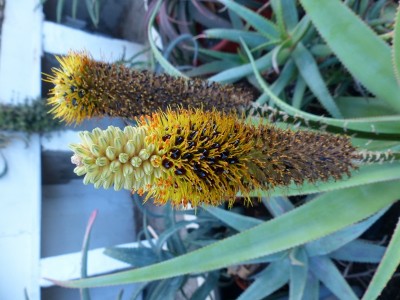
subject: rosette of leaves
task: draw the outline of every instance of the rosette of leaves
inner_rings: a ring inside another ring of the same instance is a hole
[[[368,115],[386,114],[400,111],[400,105],[392,98],[396,93],[382,77],[371,86],[367,86],[362,78],[353,79],[354,73],[351,67],[342,64],[343,60],[336,55],[329,44],[319,35],[310,18],[296,0],[273,0],[261,7],[254,1],[241,1],[221,0],[213,4],[217,11],[225,11],[215,16],[209,8],[197,5],[195,1],[164,1],[159,7],[155,7],[154,12],[158,12],[157,19],[150,18],[149,27],[155,24],[155,19],[162,26],[158,27],[163,41],[164,53],[168,58],[172,49],[183,53],[177,56],[181,58],[188,55],[190,49],[194,50],[191,58],[198,56],[201,63],[198,67],[193,67],[183,73],[187,76],[206,76],[212,81],[227,83],[246,81],[254,85],[262,94],[256,104],[273,103],[269,97],[265,95],[254,77],[252,68],[241,42],[249,46],[255,59],[257,68],[271,85],[272,91],[286,102],[297,108],[330,115],[336,118],[349,117],[356,117],[368,103],[376,108],[367,111]],[[347,1],[348,5],[379,33],[385,37],[390,35],[393,25],[395,6],[387,1],[377,1],[366,7],[365,1]],[[235,44],[235,51],[227,53],[218,49],[214,50],[201,46],[205,37],[207,41],[227,41]],[[191,19],[186,19],[186,10],[190,13],[188,18],[203,19],[202,23],[210,23],[209,27],[193,28]],[[171,69],[156,55],[157,59],[167,72]],[[367,50],[365,56],[381,50],[374,47]],[[158,51],[148,35],[153,52]],[[196,47],[192,47],[186,40],[191,38]],[[190,60],[186,60],[177,67],[190,64]],[[348,51],[350,55],[355,56],[361,53]],[[170,58],[176,66],[176,59]],[[267,10],[268,14],[261,14]],[[353,36],[360,36],[354,32]],[[379,88],[386,85],[386,89]]]
[[[295,247],[284,251],[245,262],[245,266],[253,264],[264,264],[265,267],[256,274],[250,277],[251,283],[237,299],[261,299],[273,295],[278,295],[274,293],[288,284],[289,288],[285,299],[320,299],[320,294],[334,295],[339,299],[357,299],[361,296],[362,286],[351,286],[346,280],[345,270],[340,270],[334,261],[340,261],[348,267],[353,263],[377,264],[381,260],[386,249],[385,247],[359,238],[362,234],[382,216],[386,210],[385,209],[367,219],[319,239]],[[245,216],[229,211],[209,207],[207,211],[230,227],[239,232],[244,231],[262,223],[260,219]],[[287,198],[278,196],[263,200],[264,205],[275,218],[295,209],[295,207]],[[310,216],[310,222],[312,222],[312,216]],[[282,290],[277,294],[282,294]]]

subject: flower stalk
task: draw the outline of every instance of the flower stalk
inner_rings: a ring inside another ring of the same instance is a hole
[[[270,190],[279,186],[286,186],[293,182],[300,185],[306,181],[313,183],[318,181],[339,180],[345,175],[350,177],[350,171],[355,168],[355,160],[360,158],[348,137],[308,131],[283,130],[270,125],[261,124],[257,126],[246,124],[243,118],[238,118],[236,114],[192,109],[181,109],[174,111],[169,109],[165,112],[157,112],[149,116],[137,119],[138,127],[127,126],[124,130],[111,126],[105,130],[95,129],[91,132],[85,131],[80,133],[81,143],[70,146],[74,153],[72,160],[76,164],[75,173],[80,176],[84,175],[84,183],[99,187],[131,190],[140,194],[147,193],[146,199],[153,197],[156,204],[162,205],[169,201],[175,206],[186,207],[189,203],[195,207],[202,204],[218,205],[226,201],[231,205],[239,192],[250,202],[250,192],[254,189]]]

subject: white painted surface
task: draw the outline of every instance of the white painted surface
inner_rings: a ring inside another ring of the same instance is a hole
[[[25,299],[24,289],[30,300],[40,299],[39,281],[40,235],[41,184],[40,161],[40,138],[36,135],[32,135],[28,147],[21,141],[15,140],[5,149],[1,149],[8,163],[8,173],[0,179],[0,299],[7,299],[20,300]],[[41,92],[40,70],[41,66],[41,29],[43,14],[41,9],[36,9],[37,0],[14,0],[6,1],[2,29],[0,56],[0,103],[16,103],[39,97]]]
[[[24,299],[24,289],[26,289],[30,300],[40,299],[39,286],[39,261],[40,255],[39,251],[41,182],[40,165],[40,149],[39,136],[33,135],[30,139],[28,148],[21,140],[15,140],[6,148],[1,150],[8,162],[8,173],[0,179],[0,295],[0,299],[10,299],[17,300]]]
[[[70,151],[69,146],[72,143],[79,143],[80,139],[77,131],[69,130],[62,130],[64,131],[59,131],[53,132],[47,137],[43,137],[41,140],[42,147],[42,151]]]
[[[41,84],[40,79],[41,65],[40,61],[42,52],[41,44],[42,38],[42,25],[43,15],[42,10],[37,8],[38,0],[13,0],[6,1],[1,35],[0,66],[0,102],[10,102],[11,100],[21,102],[28,98],[30,99],[39,97],[41,92]]]
[[[55,54],[63,55],[67,54],[69,50],[79,51],[83,50],[88,51],[95,60],[104,61],[115,61],[123,58],[128,59],[144,49],[144,46],[136,43],[129,42],[124,40],[108,38],[100,35],[95,35],[79,30],[67,27],[53,22],[45,21],[43,25],[43,44],[44,52]],[[146,55],[142,55],[137,59],[139,60],[147,61]]]

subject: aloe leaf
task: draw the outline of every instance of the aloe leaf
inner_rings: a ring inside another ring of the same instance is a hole
[[[55,283],[63,286],[80,288],[84,287],[131,283],[157,280],[186,274],[206,272],[242,262],[288,249],[322,237],[362,220],[394,202],[398,197],[398,189],[399,181],[372,184],[365,186],[340,190],[334,193],[323,194],[298,208],[270,221],[266,222],[240,233],[202,248],[183,255],[157,264],[133,270],[79,280],[65,282],[52,280]]]
[[[141,267],[149,265],[155,263],[159,261],[158,257],[152,249],[143,247],[139,248],[112,247],[114,248],[109,248],[105,249],[104,254],[110,257],[115,259],[129,264],[135,267]]]
[[[217,271],[215,272],[210,272],[207,276],[204,282],[200,287],[196,289],[196,290],[191,297],[190,300],[201,300],[208,299],[207,297],[216,287],[217,289],[219,278],[219,272]]]
[[[236,299],[239,300],[251,299],[254,300],[263,299],[271,294],[280,288],[288,282],[289,278],[289,264],[287,260],[282,260],[284,261],[279,261],[270,263],[263,271],[256,275],[254,282]]]
[[[62,18],[62,14],[64,6],[64,4],[65,0],[59,0],[57,1],[56,14],[56,19],[58,23],[60,23]]]
[[[209,29],[202,32],[206,38],[225,39],[230,41],[239,42],[241,37],[250,47],[256,47],[264,43],[268,42],[268,39],[256,32],[232,29],[222,29],[216,28],[218,29]]]
[[[220,0],[221,4],[222,3],[241,17],[249,24],[255,28],[259,33],[265,35],[269,39],[279,39],[279,34],[275,25],[270,21],[253,11],[249,9],[244,6],[238,4],[231,0]]]
[[[334,259],[351,262],[368,263],[379,263],[383,256],[386,249],[384,246],[377,245],[365,240],[357,239],[349,243],[329,254],[329,257]]]
[[[396,17],[395,21],[393,41],[393,47],[392,51],[393,59],[393,65],[397,80],[400,86],[400,4],[397,9]]]
[[[289,31],[296,27],[296,26],[299,22],[298,11],[296,7],[296,1],[294,0],[281,0],[283,18],[287,29]]]
[[[322,238],[315,241],[312,241],[306,244],[305,247],[309,256],[317,256],[326,255],[338,249],[348,243],[357,238],[362,234],[380,218],[387,210],[387,208],[382,210],[376,214],[365,220],[361,222],[348,227],[334,233],[328,236]]]
[[[387,105],[387,103],[376,98],[360,97],[339,97],[335,99],[337,105],[344,116],[346,118],[374,117],[377,117],[385,115],[393,115],[394,113],[393,109]]]
[[[275,262],[276,261],[286,259],[289,254],[290,250],[285,250],[277,253],[275,253],[264,256],[258,258],[245,261],[240,264],[243,264],[245,265],[250,264],[259,264]]]
[[[306,84],[304,80],[300,75],[296,80],[292,100],[292,105],[295,109],[299,109],[300,110],[302,106],[302,103],[306,89]]]
[[[162,248],[167,241],[172,235],[176,234],[182,229],[189,225],[194,223],[194,221],[179,221],[179,222],[172,224],[161,234],[157,240],[156,247],[157,251],[161,253],[163,251]],[[200,220],[196,220],[197,223],[201,222]]]
[[[388,282],[396,270],[400,263],[400,219],[397,224],[393,235],[382,260],[378,267],[376,272],[362,299],[365,300],[372,300],[377,299]]]
[[[351,177],[349,178],[334,182],[333,181],[329,182],[313,184],[307,183],[299,186],[292,184],[287,187],[278,187],[271,191],[263,192],[265,191],[256,190],[250,193],[251,196],[262,196],[266,197],[271,196],[292,196],[309,194],[336,190],[379,182],[400,179],[400,162],[394,162],[392,163],[375,164],[363,165],[357,170],[353,172]]]
[[[318,300],[321,298],[319,297],[320,291],[320,285],[318,279],[310,272],[309,272],[307,277],[306,288],[305,286],[304,294],[302,300]]]
[[[284,38],[285,38],[287,34],[286,31],[283,14],[283,10],[282,3],[280,0],[272,0],[270,1],[275,17],[275,22],[278,29],[281,37]]]
[[[71,7],[72,17],[74,19],[76,19],[78,4],[78,0],[73,0],[72,3]]]
[[[249,229],[262,223],[262,221],[258,219],[241,215],[241,214],[234,213],[230,211],[227,211],[217,207],[204,207],[204,209],[215,217],[234,229],[238,231],[243,231],[247,229]]]
[[[207,49],[199,48],[199,54],[203,54],[203,56],[208,56],[215,59],[220,60],[232,61],[237,63],[238,64],[242,63],[242,59],[240,58],[238,54],[229,53],[223,52]],[[187,48],[192,51],[195,49],[188,46]]]
[[[289,300],[301,300],[304,294],[304,290],[306,286],[308,274],[308,257],[307,253],[303,247],[295,247],[291,252],[289,256],[291,264],[290,269],[289,294]]]
[[[343,120],[318,116],[308,113],[302,111],[293,107],[286,103],[278,97],[276,95],[267,84],[260,74],[259,70],[246,44],[242,43],[243,46],[250,61],[250,64],[259,84],[262,88],[265,94],[267,94],[276,105],[292,116],[299,116],[305,119],[316,121],[324,124],[343,127],[349,129],[369,131],[379,133],[396,133],[400,132],[400,115],[392,116],[386,116],[371,118],[367,118],[345,119]]]
[[[381,39],[358,17],[340,0],[321,1],[317,0],[299,0],[317,29],[330,47],[336,55],[348,69],[352,75],[374,94],[385,101],[398,112],[400,112],[400,99],[399,101],[400,88],[397,82],[392,65],[390,47]]]
[[[338,299],[358,300],[358,298],[354,292],[343,277],[342,275],[330,259],[324,256],[319,257],[315,257],[311,258],[309,262],[311,271],[332,293],[338,297]]]
[[[222,61],[219,60],[215,61],[211,61],[213,62],[203,64],[187,72],[186,73],[187,76],[192,77],[202,76],[208,74],[212,74],[220,72],[229,68],[232,68],[238,65],[238,63],[231,61]]]
[[[232,83],[241,79],[242,78],[247,76],[253,73],[253,69],[252,64],[248,63],[240,66],[228,69],[213,76],[208,79],[211,81],[226,83]],[[255,66],[258,70],[262,71],[267,69],[272,68],[272,63],[273,53],[269,51],[268,53],[259,58],[255,62]],[[280,51],[277,59],[279,63],[285,61],[290,55],[290,51],[285,49]]]
[[[294,209],[295,208],[293,204],[285,197],[278,196],[276,197],[263,198],[263,202],[266,207],[271,213],[274,217],[276,217],[284,214]]]
[[[91,213],[85,232],[82,248],[81,254],[82,252],[81,265],[81,278],[87,278],[88,253],[90,241],[91,234],[93,226],[94,223],[97,216],[98,211],[96,210]],[[80,291],[81,299],[84,300],[89,300],[91,299],[89,289],[83,287]]]
[[[160,8],[160,7],[163,2],[162,0],[158,0],[150,16],[147,29],[147,33],[148,39],[152,53],[153,53],[156,59],[164,69],[166,73],[170,74],[170,75],[182,77],[187,78],[187,77],[178,70],[167,61],[163,56],[156,46],[152,36],[152,30],[153,26],[157,13]]]
[[[97,27],[99,22],[100,14],[100,1],[98,0],[87,0],[85,1],[87,9],[87,10],[91,19],[91,20],[95,27]]]
[[[338,118],[342,118],[342,115],[329,92],[327,88],[317,65],[312,55],[304,46],[300,41],[292,53],[292,58],[293,58],[302,77],[307,84],[309,88],[314,94],[321,104],[333,117]]]

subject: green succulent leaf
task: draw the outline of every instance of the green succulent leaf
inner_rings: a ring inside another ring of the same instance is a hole
[[[329,257],[334,259],[351,262],[368,263],[379,263],[383,257],[386,247],[371,243],[371,242],[359,239],[352,241],[338,249],[329,254]]]
[[[382,260],[369,286],[362,299],[365,300],[373,300],[378,298],[384,288],[387,284],[399,265],[400,263],[400,219],[397,224],[393,235]]]
[[[220,2],[224,4],[229,9],[233,10],[236,14],[243,18],[246,22],[252,26],[261,34],[265,35],[269,39],[275,40],[279,38],[279,34],[277,29],[274,23],[265,18],[242,5],[238,4],[231,0],[220,0]]]
[[[129,264],[135,267],[141,267],[149,265],[155,263],[159,261],[159,259],[155,252],[150,248],[140,247],[142,248],[135,248],[115,247],[105,249],[104,254],[115,259]]]
[[[238,231],[243,231],[249,229],[262,223],[262,221],[258,219],[241,215],[241,214],[234,213],[217,207],[213,207],[209,206],[204,208],[204,209],[215,217],[234,229]]]
[[[310,272],[309,272],[307,277],[306,288],[305,286],[304,294],[302,300],[318,300],[321,298],[319,297],[320,291],[320,284],[317,278]]]
[[[309,194],[332,191],[336,190],[379,182],[400,179],[400,162],[396,161],[391,163],[390,162],[381,164],[369,164],[360,166],[358,170],[353,171],[351,177],[337,181],[333,181],[322,183],[312,184],[306,183],[300,186],[293,184],[289,185],[288,187],[276,188],[272,191],[265,192],[257,190],[251,193],[252,196],[259,196],[259,195],[267,197],[272,196],[292,196]]]
[[[337,106],[335,102],[327,88],[321,74],[317,64],[312,54],[308,51],[304,45],[300,41],[292,53],[292,56],[303,79],[319,101],[324,108],[335,118],[342,118],[342,115]]]
[[[170,74],[170,75],[182,77],[186,78],[188,77],[183,74],[164,58],[162,54],[158,49],[155,43],[153,38],[152,31],[153,25],[157,14],[163,2],[162,0],[158,0],[150,16],[147,28],[147,35],[151,50],[157,60],[164,69],[166,73]]]
[[[392,181],[372,184],[365,186],[340,190],[334,193],[328,193],[320,195],[310,202],[277,218],[263,223],[245,231],[197,250],[157,264],[141,268],[117,273],[80,280],[65,282],[53,281],[58,284],[70,287],[86,287],[149,281],[173,277],[185,274],[204,272],[217,269],[292,248],[322,237],[355,223],[373,214],[394,202],[398,197],[398,189],[399,181]],[[192,263],[199,260],[199,264]],[[220,254],[223,253],[223,260]]]
[[[317,29],[330,47],[336,55],[348,69],[352,75],[374,94],[385,101],[398,112],[400,112],[400,87],[397,83],[392,64],[391,53],[390,47],[381,39],[358,17],[340,0],[321,1],[317,0],[299,0]]]
[[[295,208],[293,204],[285,197],[279,196],[275,196],[277,197],[262,198],[263,202],[266,207],[271,213],[274,217],[277,217],[286,213],[294,209]]]
[[[282,260],[284,261],[279,261],[270,263],[263,271],[256,275],[254,282],[237,298],[237,300],[254,299],[254,300],[263,299],[270,295],[288,282],[289,278],[290,268],[289,264],[287,260]]]
[[[206,38],[224,39],[235,42],[240,42],[240,37],[251,47],[256,47],[268,42],[268,39],[256,32],[247,31],[234,29],[226,29],[215,28],[202,31]]]
[[[338,231],[328,236],[322,238],[315,241],[312,241],[306,244],[305,247],[309,256],[317,256],[326,255],[340,248],[353,240],[355,240],[377,221],[387,210],[387,207],[376,214],[365,220],[361,222],[348,227]]]
[[[217,74],[209,78],[208,80],[223,83],[233,83],[253,73],[253,68],[250,63],[246,63],[236,67],[228,69]],[[273,53],[272,50],[261,57],[255,60],[255,66],[258,70],[262,71],[273,67]],[[277,59],[279,63],[285,61],[290,55],[289,50],[285,49],[280,51]]]
[[[400,115],[365,118],[347,119],[337,119],[318,116],[304,112],[291,106],[277,96],[271,89],[262,77],[249,49],[244,42],[242,44],[250,61],[251,66],[255,76],[264,93],[279,107],[292,116],[299,116],[305,119],[316,121],[324,124],[342,127],[345,129],[351,129],[364,131],[374,133],[394,133],[398,134],[400,131]]]
[[[377,117],[385,115],[393,115],[394,113],[393,109],[385,102],[380,99],[376,98],[366,97],[337,97],[335,101],[345,118],[358,118],[373,117]]]
[[[400,84],[400,4],[397,9],[397,13],[396,14],[394,30],[392,56],[393,54],[393,61],[394,71],[396,75],[398,82],[399,86]]]
[[[295,247],[291,252],[289,256],[290,262],[291,262],[290,267],[289,295],[289,300],[302,300],[307,281],[309,268],[308,263],[308,256],[306,250],[302,247]]]
[[[348,284],[342,275],[332,261],[328,258],[324,256],[319,257],[314,257],[309,260],[310,268],[314,275],[339,299],[357,300],[358,298],[354,292]]]
[[[203,284],[198,288],[196,290],[191,297],[190,300],[202,300],[207,299],[207,297],[218,285],[219,276],[219,272],[217,271],[215,272],[210,272],[207,276]]]

